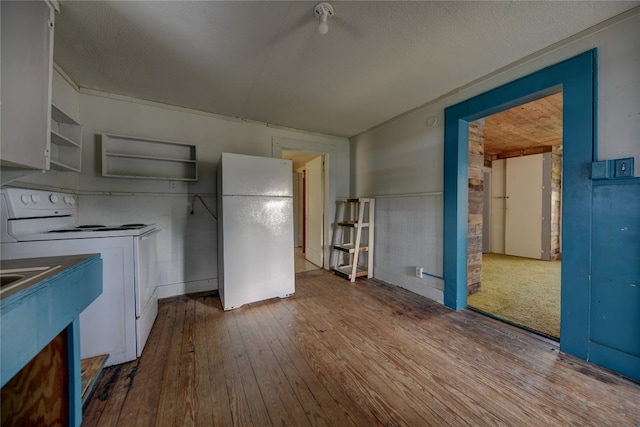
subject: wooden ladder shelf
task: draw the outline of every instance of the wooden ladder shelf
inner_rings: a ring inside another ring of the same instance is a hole
[[[375,202],[374,198],[355,198],[338,201],[336,212],[336,218],[334,226],[331,259],[331,267],[334,272],[354,282],[357,277],[373,277],[374,218]]]

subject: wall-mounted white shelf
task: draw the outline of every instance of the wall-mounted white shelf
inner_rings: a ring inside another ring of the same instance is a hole
[[[64,171],[81,172],[81,166],[82,126],[55,105],[51,105],[51,128],[50,132],[51,138],[50,168],[55,170]]]
[[[108,177],[132,178],[141,179],[159,179],[193,181],[198,181],[197,170],[196,146],[187,144],[102,133],[102,175]]]

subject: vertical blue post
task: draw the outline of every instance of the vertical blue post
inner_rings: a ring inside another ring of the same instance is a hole
[[[81,363],[80,343],[79,322],[79,318],[77,317],[66,327],[69,380],[69,425],[79,427],[82,421],[82,404]]]
[[[456,310],[466,307],[467,303],[467,235],[468,213],[468,122],[460,117],[460,111],[448,109],[445,112],[444,187],[444,275],[445,279],[444,298],[445,305]],[[466,144],[459,144],[458,140],[464,140]]]

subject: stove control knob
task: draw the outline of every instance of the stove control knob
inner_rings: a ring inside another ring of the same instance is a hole
[[[49,199],[50,203],[55,204],[58,202],[58,196],[53,194],[52,193],[49,197]]]
[[[20,199],[23,204],[27,205],[29,204],[31,199],[30,198],[27,194],[22,194],[24,195],[21,195]]]
[[[35,204],[37,204],[40,200],[40,196],[36,194],[32,194],[31,197],[31,201]]]
[[[75,200],[74,198],[69,196],[65,196],[63,199],[64,203],[71,206],[75,205]]]

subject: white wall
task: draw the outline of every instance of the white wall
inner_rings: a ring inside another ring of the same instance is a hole
[[[602,159],[633,157],[640,163],[640,119],[640,40],[637,30],[640,26],[640,9],[631,12],[520,61],[489,76],[482,77],[446,96],[351,140],[351,187],[349,192],[349,149],[347,140],[301,132],[139,101],[90,93],[80,94],[80,121],[84,125],[83,171],[80,176],[70,173],[49,172],[30,175],[13,184],[56,189],[79,190],[82,222],[104,219],[111,223],[127,221],[157,222],[163,229],[161,240],[160,277],[164,296],[217,287],[215,222],[197,201],[195,215],[188,215],[191,194],[201,194],[211,207],[215,206],[215,165],[222,151],[268,156],[274,152],[274,141],[299,141],[292,144],[279,144],[278,151],[296,145],[308,151],[324,152],[313,147],[326,145],[331,167],[338,172],[330,178],[336,196],[377,196],[376,240],[374,272],[376,277],[442,302],[443,281],[435,276],[442,276],[443,108],[595,47],[599,48],[598,158]],[[196,183],[180,183],[171,191],[167,181],[101,178],[99,166],[99,137],[102,132],[107,132],[197,144],[201,179]],[[430,276],[420,279],[415,278],[415,266],[422,266]],[[640,177],[640,165],[636,165],[635,175]]]
[[[640,8],[631,11],[522,60],[489,76],[483,77],[439,99],[352,139],[352,195],[361,197],[370,196],[377,197],[376,236],[374,275],[378,278],[442,302],[442,280],[427,276],[423,279],[415,278],[415,266],[424,266],[425,272],[442,277],[443,243],[442,222],[437,213],[442,217],[444,114],[445,108],[593,48],[598,48],[598,141],[597,154],[599,160],[635,156],[636,164],[640,163],[640,61]],[[635,175],[640,177],[640,165],[636,165]],[[408,247],[401,246],[398,242],[406,242]]]
[[[195,200],[195,213],[190,215],[193,194],[200,194],[211,210],[216,213],[216,195],[215,168],[222,151],[270,157],[278,151],[273,146],[284,140],[303,146],[327,147],[341,159],[332,163],[333,181],[339,183],[338,190],[343,196],[348,192],[349,144],[347,139],[281,128],[265,124],[220,116],[96,92],[81,91],[79,99],[80,121],[83,126],[83,147],[82,172],[80,176],[52,171],[42,174],[34,174],[13,184],[18,185],[55,189],[65,189],[79,192],[79,223],[116,224],[134,222],[155,223],[163,230],[159,236],[159,296],[164,297],[217,288],[217,224],[199,200]],[[197,182],[136,179],[108,178],[101,177],[101,155],[100,136],[102,132],[185,143],[196,145],[199,169]]]

